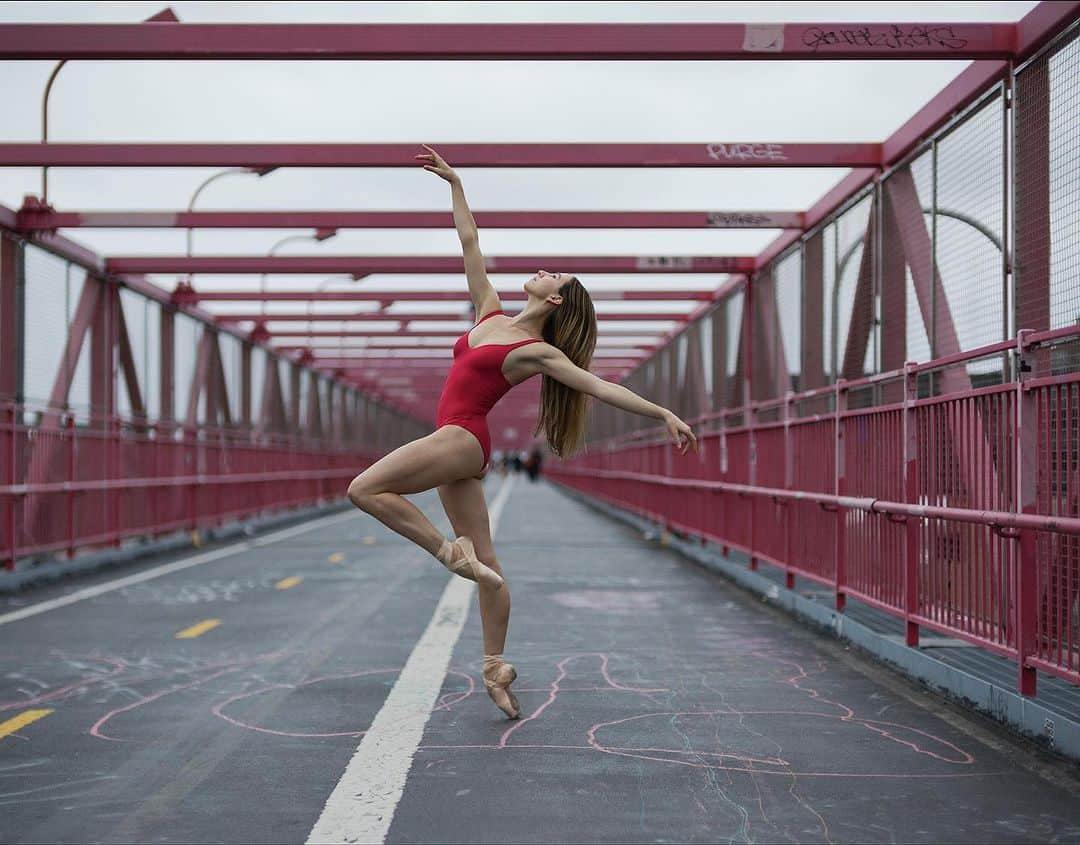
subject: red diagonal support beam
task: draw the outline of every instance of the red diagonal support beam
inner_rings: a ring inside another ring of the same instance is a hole
[[[280,372],[277,359],[271,356],[264,356],[264,372],[263,393],[260,405],[258,426],[258,430],[264,432],[283,432],[287,429],[286,413],[280,379]]]
[[[443,291],[404,291],[360,289],[331,291],[297,290],[264,292],[232,290],[199,291],[186,289],[177,289],[173,297],[174,302],[217,301],[253,302],[262,301],[326,301],[339,302],[350,301],[403,302],[470,302],[469,292],[465,290]],[[667,290],[626,291],[610,290],[589,291],[592,301],[712,301],[714,294],[712,290]],[[512,291],[499,291],[498,296],[502,301],[525,302],[529,296],[522,290]]]
[[[144,60],[480,60],[667,61],[672,60],[943,59],[1006,58],[1012,56],[1017,46],[1017,25],[1010,23],[899,23],[820,22],[777,24],[736,24],[732,23],[498,24],[8,24],[0,27],[0,60]]]
[[[841,373],[845,379],[854,380],[865,377],[864,365],[874,317],[873,310],[874,222],[875,216],[872,209],[863,239],[863,243],[859,269],[851,309],[841,365]],[[841,280],[836,280],[835,284],[839,285]]]
[[[17,216],[17,228],[23,232],[51,231],[61,228],[189,228],[228,229],[298,228],[329,229],[372,228],[403,229],[455,228],[449,212],[419,211],[197,211],[193,212],[89,211],[56,212],[36,204],[24,204]],[[554,229],[593,228],[627,229],[755,229],[764,228],[803,229],[805,213],[798,211],[774,211],[742,210],[702,211],[473,211],[475,220],[481,229],[549,228]]]
[[[322,255],[318,256],[123,256],[106,259],[106,271],[119,274],[173,273],[178,274],[335,274],[464,274],[463,259],[459,256],[353,256]],[[754,257],[744,256],[492,256],[484,260],[489,273],[535,273],[539,268],[577,273],[744,273],[753,271]]]
[[[922,210],[922,205],[910,169],[903,169],[893,174],[885,183],[885,191],[894,213],[906,261],[910,269],[917,300],[931,348],[932,357],[947,357],[960,352],[961,348],[951,309],[938,267],[932,254],[932,242]],[[943,385],[946,393],[971,389],[971,381],[962,368],[949,367],[942,372]]]
[[[881,162],[881,145],[876,143],[784,143],[761,141],[703,141],[696,143],[532,143],[432,144],[455,167],[517,168],[798,167],[878,167]],[[421,143],[345,144],[249,144],[107,143],[34,143],[0,143],[0,166],[35,167],[240,167],[260,168],[299,167],[341,167],[418,168],[415,154],[421,150]]]
[[[210,345],[214,342],[214,336],[211,330],[204,329],[198,345],[195,365],[193,369],[192,380],[188,397],[188,404],[185,415],[185,423],[190,429],[198,424],[198,410],[201,397],[203,393],[207,388],[210,376],[213,352]],[[211,402],[208,394],[207,403],[207,418],[212,420],[211,411]]]
[[[67,344],[58,371],[54,380],[47,406],[49,410],[41,419],[39,427],[43,429],[56,428],[59,423],[59,411],[66,407],[70,389],[82,351],[85,338],[98,312],[103,284],[95,278],[88,275],[84,281],[77,306],[68,330]]]
[[[138,378],[137,369],[124,314],[122,303],[118,303],[116,310],[118,324],[117,328],[119,353],[118,360],[125,383],[132,411],[136,417],[145,418],[146,412]]]

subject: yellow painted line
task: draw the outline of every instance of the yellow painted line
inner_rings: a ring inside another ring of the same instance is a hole
[[[54,712],[52,709],[41,709],[39,710],[28,710],[12,718],[0,723],[0,738],[7,736],[32,723]]]
[[[281,580],[275,584],[275,587],[280,590],[288,589],[300,583],[303,579],[299,576],[290,576]]]
[[[369,535],[364,537],[362,542],[366,545],[372,545],[376,543],[376,537],[372,535]]]
[[[328,556],[328,561],[333,564],[337,564],[342,562],[345,558],[345,554],[340,552],[336,552]]]
[[[175,638],[195,638],[206,632],[215,628],[221,624],[220,619],[208,619],[182,630],[174,635]]]

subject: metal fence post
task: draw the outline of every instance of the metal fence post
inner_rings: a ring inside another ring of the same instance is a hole
[[[1016,511],[1025,514],[1037,514],[1038,428],[1036,398],[1032,391],[1024,389],[1031,366],[1027,346],[1031,330],[1020,330],[1017,337],[1016,424],[1015,430],[1016,450]],[[1036,669],[1027,665],[1027,659],[1038,652],[1037,635],[1038,545],[1036,532],[1030,528],[1021,528],[1019,534],[1019,551],[1015,569],[1016,573],[1015,630],[1018,670],[1018,690],[1022,696],[1034,696],[1036,692]]]
[[[76,431],[74,414],[68,412],[64,424],[68,439],[68,457],[67,478],[70,485],[76,481],[76,466],[77,462]],[[73,489],[69,489],[67,496],[67,526],[68,530],[67,555],[70,560],[75,554],[75,501],[77,494]]]
[[[755,346],[753,332],[754,293],[757,287],[752,276],[747,282],[743,299],[742,330],[743,379],[742,392],[744,416],[743,423],[747,433],[747,453],[748,457],[747,478],[747,485],[751,487],[756,486],[756,469],[757,463],[755,430],[756,410],[753,405],[753,389],[754,367],[753,353]],[[756,499],[752,495],[749,499],[749,568],[755,571],[758,567],[758,560],[756,555],[755,528]]]
[[[916,362],[907,361],[904,366],[903,461],[904,501],[908,504],[918,504],[918,451],[917,422],[914,403],[918,395],[918,372]],[[919,586],[918,573],[920,533],[918,519],[909,515],[905,521],[905,553],[903,577],[903,596],[905,624],[905,643],[912,648],[919,645],[919,625],[911,619],[918,613]]]
[[[834,406],[834,495],[842,496],[847,495],[846,476],[845,431],[846,425],[845,414],[848,403],[847,379],[839,378],[835,381]],[[834,579],[835,609],[839,612],[843,612],[846,605],[846,508],[839,506],[835,509],[836,517]]]
[[[783,414],[784,436],[785,467],[784,490],[792,490],[794,486],[794,454],[791,430],[791,422],[794,406],[794,395],[793,391],[787,391],[782,409]],[[785,567],[785,585],[787,589],[795,589],[795,576],[792,559],[793,533],[792,523],[794,505],[790,500],[785,500],[780,503],[784,513],[785,541],[784,563]]]
[[[17,444],[21,407],[24,364],[24,297],[22,264],[24,253],[20,244],[13,239],[0,235],[0,398],[5,403],[4,423],[6,440],[4,452],[8,469],[3,482],[13,487],[17,482],[18,476],[17,459],[18,455]],[[16,531],[18,510],[17,497],[8,494],[5,498],[5,522],[9,547],[5,566],[9,570],[14,570],[18,548]]]

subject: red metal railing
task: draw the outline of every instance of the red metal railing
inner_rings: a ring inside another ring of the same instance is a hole
[[[1021,376],[1026,356],[1044,355],[1056,345],[1080,341],[1080,327],[1036,334],[1023,331],[1017,339],[884,374],[696,418],[701,452],[680,457],[655,429],[591,444],[589,452],[551,468],[553,480],[692,536],[744,551],[754,569],[762,562],[784,569],[789,587],[798,575],[832,587],[840,611],[847,595],[906,620],[908,645],[917,645],[921,626],[965,640],[1017,661],[1019,691],[1034,695],[1036,668],[1080,684],[1080,435],[1080,373],[1034,378],[936,396],[947,370],[1014,351]],[[799,410],[831,395],[832,411],[798,417]],[[871,407],[848,408],[850,396],[871,397]]]
[[[0,556],[11,569],[17,559],[34,555],[119,544],[124,539],[211,528],[234,519],[342,497],[348,481],[378,458],[373,452],[359,453],[338,442],[171,424],[141,425],[119,419],[99,419],[76,425],[74,415],[64,415],[59,425],[44,428],[26,421],[35,415],[12,403],[0,403],[0,446],[5,473],[0,490],[1,537]]]

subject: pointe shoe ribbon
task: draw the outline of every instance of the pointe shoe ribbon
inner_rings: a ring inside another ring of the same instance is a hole
[[[521,714],[521,707],[515,695],[509,688],[518,675],[514,666],[504,661],[501,654],[483,656],[483,673],[484,683],[490,698],[510,719],[519,719]]]
[[[459,576],[496,589],[503,586],[504,580],[499,573],[487,566],[477,558],[473,542],[468,537],[460,536],[452,543],[446,540],[436,556],[445,567]],[[454,561],[454,551],[459,549],[462,555],[458,562]]]

